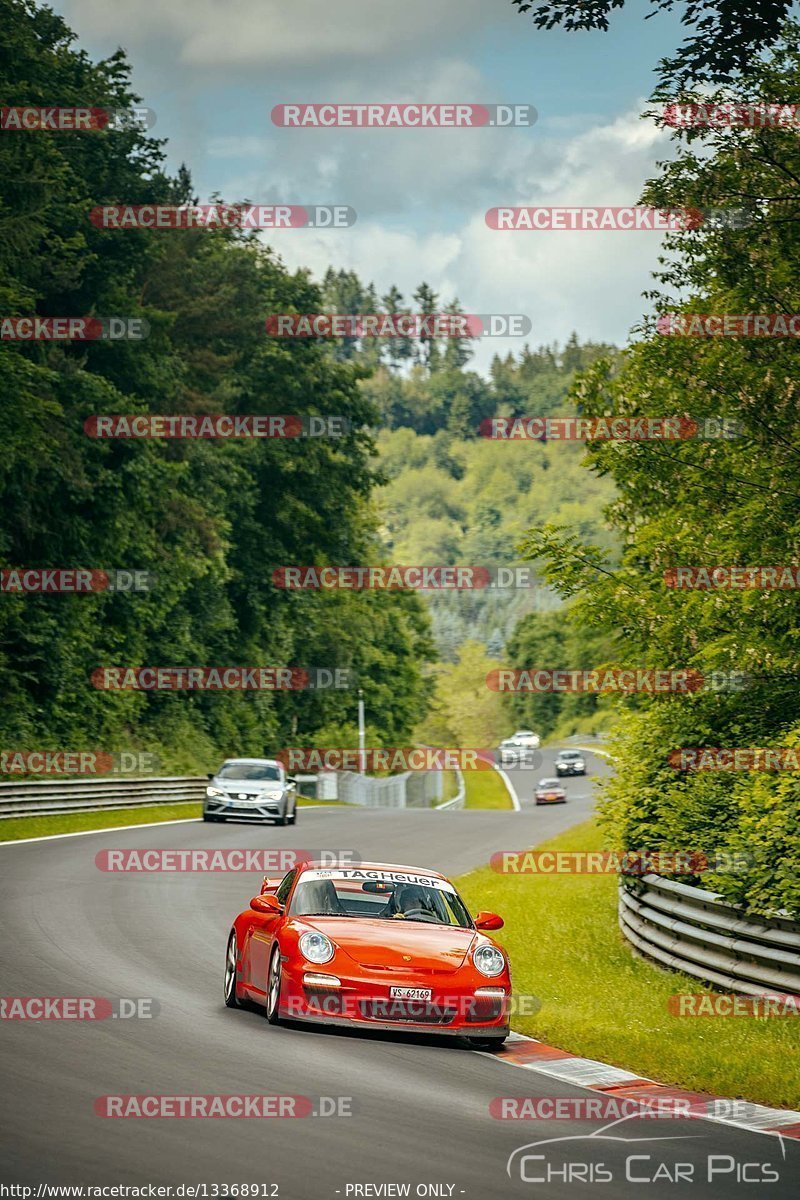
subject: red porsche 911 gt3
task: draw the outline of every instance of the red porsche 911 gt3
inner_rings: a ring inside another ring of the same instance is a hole
[[[308,861],[294,868],[281,880],[265,879],[261,892],[235,920],[228,940],[224,984],[225,1004],[233,1009],[246,1000],[263,1006],[271,1025],[283,1019],[329,1023],[354,1027],[458,1035],[479,1049],[499,1047],[509,1033],[510,971],[506,953],[482,931],[502,928],[501,917],[480,911],[473,920],[451,882],[430,870],[382,864],[324,867]]]

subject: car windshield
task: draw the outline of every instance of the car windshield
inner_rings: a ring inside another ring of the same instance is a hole
[[[574,760],[580,758],[579,752],[573,751],[563,751],[559,753],[558,757],[563,760]]]
[[[557,788],[561,786],[558,780],[553,778],[547,778],[539,781],[538,787],[541,789],[544,788]]]
[[[280,781],[282,777],[281,767],[272,764],[232,762],[224,764],[218,773],[217,778],[227,780],[266,781]]]
[[[354,870],[346,873],[313,870],[305,873],[297,885],[290,906],[290,914],[296,916],[316,916],[353,917],[414,922],[472,928],[472,921],[463,902],[448,882],[419,876],[364,878],[366,872]]]

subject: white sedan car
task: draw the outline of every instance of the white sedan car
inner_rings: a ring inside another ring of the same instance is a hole
[[[260,822],[271,822],[281,825],[294,825],[296,821],[296,779],[287,775],[281,763],[272,759],[243,758],[226,760],[216,774],[210,775],[204,803],[203,820],[209,822],[223,822],[229,820]]]
[[[531,730],[517,730],[512,737],[504,740],[499,747],[500,754],[503,761],[511,761],[528,757],[540,746],[540,737]]]

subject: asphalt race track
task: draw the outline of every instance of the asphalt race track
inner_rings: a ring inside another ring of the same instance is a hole
[[[797,1143],[704,1121],[630,1121],[606,1133],[638,1142],[599,1141],[596,1122],[498,1121],[489,1116],[489,1102],[497,1096],[586,1096],[583,1090],[530,1069],[516,1068],[444,1038],[413,1038],[293,1026],[272,1028],[257,1011],[225,1009],[222,998],[223,951],[231,919],[258,889],[259,877],[240,874],[106,874],[94,864],[98,850],[122,847],[194,848],[271,846],[355,848],[363,857],[433,867],[455,874],[487,861],[493,850],[523,848],[581,820],[592,810],[590,779],[568,779],[569,804],[537,809],[529,803],[534,781],[551,770],[549,754],[542,769],[511,772],[523,805],[520,812],[363,811],[323,808],[301,811],[296,829],[181,823],[0,847],[0,890],[5,930],[0,968],[0,991],[6,996],[153,997],[160,1007],[154,1019],[1,1022],[4,1083],[0,1100],[0,1151],[8,1184],[278,1184],[275,1196],[297,1200],[409,1194],[488,1200],[500,1196],[574,1196],[584,1194],[589,1182],[567,1181],[567,1162],[593,1174],[595,1195],[611,1197],[788,1197],[796,1194],[800,1149]],[[226,1094],[233,1093],[352,1097],[352,1115],[285,1119],[109,1119],[94,1115],[94,1100],[106,1094]],[[528,1142],[567,1137],[575,1140],[534,1148],[522,1166],[529,1181],[549,1170],[550,1183],[522,1181],[518,1155],[507,1175],[508,1155]],[[638,1155],[632,1175],[660,1180],[647,1185],[626,1181],[626,1157]],[[707,1183],[708,1156],[731,1156],[715,1164],[728,1173]],[[737,1182],[737,1177],[764,1178],[769,1170],[779,1172],[777,1182]],[[589,755],[590,771],[606,771],[603,761]],[[409,1192],[378,1190],[386,1184],[410,1185]]]

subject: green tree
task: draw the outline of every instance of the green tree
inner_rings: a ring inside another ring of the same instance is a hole
[[[698,425],[698,435],[678,442],[591,443],[587,457],[594,474],[613,479],[619,496],[606,512],[624,546],[619,564],[572,530],[541,527],[527,539],[527,554],[543,559],[545,577],[566,596],[574,596],[577,619],[615,638],[616,652],[627,666],[692,669],[723,681],[689,694],[626,701],[618,739],[619,768],[607,791],[606,820],[623,845],[739,849],[746,843],[754,864],[740,875],[719,875],[705,881],[753,911],[800,910],[800,863],[796,816],[800,791],[794,774],[680,773],[670,765],[669,754],[683,747],[797,746],[800,727],[796,594],[781,590],[678,591],[666,585],[665,573],[681,565],[797,564],[800,559],[800,437],[797,424],[798,360],[790,339],[667,336],[650,326],[620,363],[597,362],[576,385],[574,396],[588,414],[682,416]],[[728,210],[746,198],[754,205],[744,229],[713,223],[672,236],[654,295],[658,312],[675,310],[677,293],[686,312],[748,314],[798,311],[800,244],[796,186],[800,173],[800,150],[791,130],[774,129],[680,134],[680,152],[646,188],[644,202],[662,208],[693,206]],[[794,98],[800,91],[800,48],[794,27],[772,57],[732,97],[742,103],[751,94]],[[723,421],[733,436],[717,436]]]

